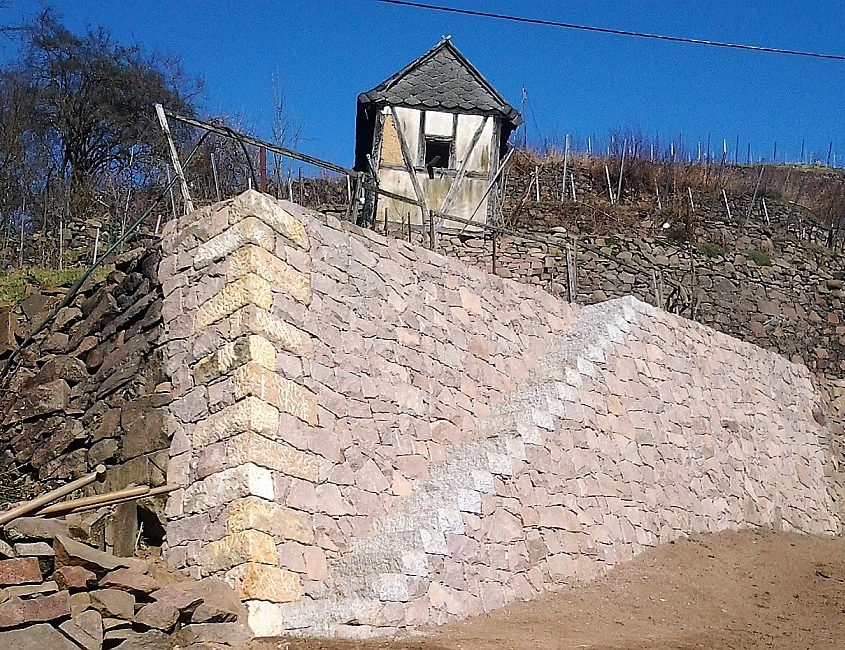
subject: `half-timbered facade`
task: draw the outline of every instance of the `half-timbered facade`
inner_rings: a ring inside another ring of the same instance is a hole
[[[521,117],[446,37],[432,49],[385,81],[358,98],[356,141],[356,169],[374,176],[383,194],[368,190],[362,217],[368,221],[375,219],[417,225],[424,224],[428,214],[451,215],[485,224],[496,211],[497,192],[493,190],[500,179],[500,164],[506,154],[508,138],[521,122]],[[438,216],[438,230],[463,230],[465,225]],[[408,199],[391,198],[387,193]]]

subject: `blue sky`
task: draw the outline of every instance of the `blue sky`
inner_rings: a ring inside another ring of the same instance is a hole
[[[529,139],[562,143],[566,132],[585,141],[590,134],[604,140],[612,129],[636,128],[665,140],[682,136],[692,146],[710,136],[714,151],[725,137],[731,149],[738,134],[742,159],[749,141],[755,156],[771,157],[775,140],[780,154],[797,160],[803,138],[808,151],[826,157],[831,140],[840,164],[845,163],[845,61],[826,61],[651,41],[525,25],[382,5],[370,0],[252,0],[248,2],[147,0],[143,2],[56,0],[50,3],[73,29],[104,24],[122,42],[136,42],[150,50],[180,55],[187,71],[206,80],[202,108],[208,114],[236,115],[259,136],[271,136],[273,78],[281,80],[291,118],[302,128],[301,150],[344,164],[352,163],[356,95],[375,85],[450,33],[454,42],[517,108],[525,85],[528,97],[527,124]],[[845,6],[841,0],[745,0],[577,2],[558,0],[437,0],[437,4],[624,29],[833,53],[845,55]],[[0,12],[0,24],[9,24],[47,5],[42,1],[12,0]],[[11,44],[0,41],[1,57],[9,57]]]

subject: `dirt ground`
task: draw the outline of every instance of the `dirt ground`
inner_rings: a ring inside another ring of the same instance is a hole
[[[701,536],[653,550],[585,587],[569,589],[456,624],[425,630],[418,637],[360,642],[273,639],[254,643],[249,650],[496,650],[519,649],[658,650],[845,649],[845,540],[772,533],[743,532]]]

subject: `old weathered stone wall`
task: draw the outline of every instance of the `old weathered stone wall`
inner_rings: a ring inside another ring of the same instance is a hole
[[[157,410],[169,397],[159,384],[165,379],[157,352],[160,324],[161,295],[157,276],[158,250],[124,253],[108,276],[87,283],[69,306],[60,310],[55,319],[22,350],[0,388],[0,407],[4,416],[0,426],[0,467],[12,467],[47,488],[82,476],[102,462],[112,467],[107,482],[89,488],[101,491],[124,488],[129,482],[163,484],[169,445],[163,437]],[[51,293],[34,291],[13,309],[0,310],[0,362],[4,362],[64,296],[65,288]],[[29,496],[10,487],[5,495],[0,484],[0,504]]]
[[[806,370],[781,357],[629,298],[580,309],[537,288],[485,273],[459,262],[250,192],[168,224],[161,267],[165,350],[174,395],[166,419],[172,442],[168,481],[183,486],[169,498],[166,557],[172,564],[193,575],[222,577],[238,589],[249,609],[251,626],[261,636],[287,632],[359,635],[464,617],[595,575],[645,549],[689,533],[768,525],[811,533],[833,533],[840,527],[825,472],[830,460],[819,403]]]
[[[680,245],[663,238],[582,235],[573,247],[576,291],[571,298],[581,304],[593,304],[614,298],[632,295],[651,304],[657,304],[656,279],[660,285],[664,305],[715,329],[776,352],[811,369],[814,373],[835,377],[845,376],[845,322],[842,315],[845,301],[845,258],[819,247],[787,239],[769,239],[759,227],[742,228],[735,224],[725,227],[719,238],[730,241],[729,249],[717,247],[709,254],[686,244]],[[495,274],[539,286],[564,299],[569,299],[566,236],[558,232],[528,232],[558,240],[558,245],[538,243],[508,235],[497,239]],[[443,235],[438,240],[439,250],[468,264],[494,272],[492,239]],[[770,249],[771,266],[761,266],[747,256],[750,251]],[[414,243],[428,245],[424,234],[413,232]],[[682,298],[673,289],[678,285],[685,287]]]

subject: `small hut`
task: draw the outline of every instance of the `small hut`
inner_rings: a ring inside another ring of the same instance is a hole
[[[497,211],[498,193],[494,190],[501,179],[500,164],[507,151],[509,135],[523,122],[521,117],[446,37],[429,51],[371,90],[358,96],[355,169],[375,176],[380,190],[409,199],[405,201],[369,190],[366,196],[362,217],[367,222],[386,220],[419,226],[427,223],[429,213],[452,215],[482,224],[487,223]],[[465,224],[437,217],[438,230],[465,230]]]

